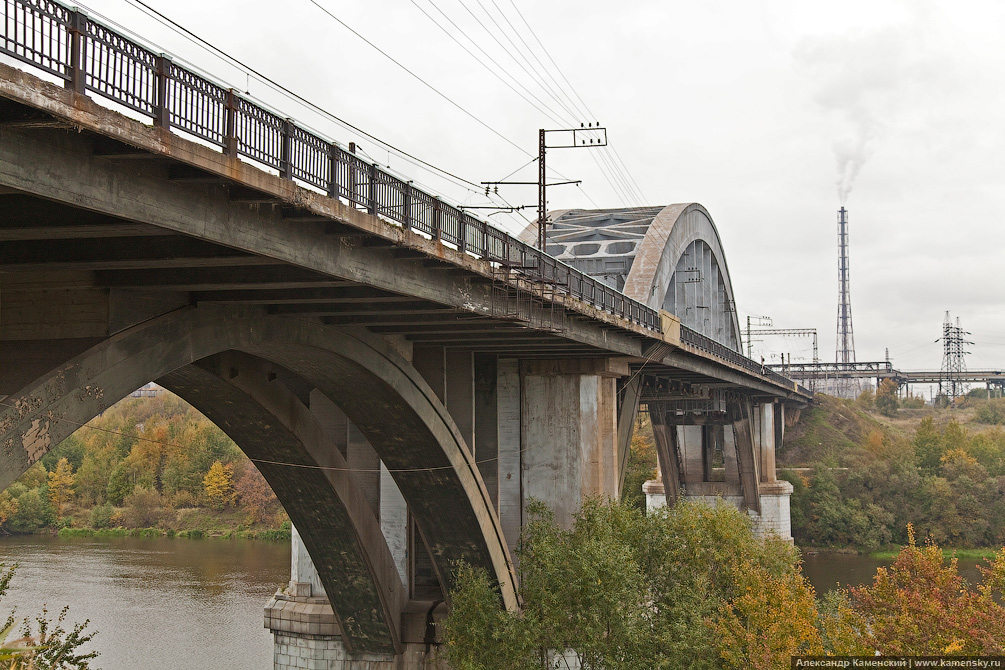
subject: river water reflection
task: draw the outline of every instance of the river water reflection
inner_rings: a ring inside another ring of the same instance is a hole
[[[289,578],[290,546],[288,542],[122,538],[60,538],[48,536],[0,537],[0,562],[21,564],[8,595],[0,603],[0,619],[16,606],[20,617],[36,614],[46,602],[51,612],[70,604],[69,622],[89,618],[97,636],[91,647],[102,652],[95,666],[107,670],[211,668],[215,670],[271,669],[272,665],[272,637],[263,627],[263,606],[272,593]],[[835,587],[871,583],[877,567],[891,563],[863,555],[825,553],[803,554],[803,571],[820,595]],[[961,574],[973,583],[979,579],[976,560],[959,560]]]
[[[814,587],[819,596],[839,585],[843,587],[871,584],[878,568],[893,563],[892,559],[886,560],[874,558],[864,555],[823,552],[812,554],[803,551],[803,573]],[[983,561],[968,559],[958,559],[959,573],[973,585],[980,580],[980,573],[976,565],[988,565]]]
[[[91,620],[91,628],[99,632],[91,646],[101,652],[94,666],[107,670],[211,668],[215,670],[272,668],[272,636],[263,626],[263,606],[279,585],[289,580],[290,543],[286,542],[172,539],[162,538],[62,538],[43,536],[0,538],[0,562],[21,564],[8,593],[0,603],[0,618],[16,605],[19,618],[36,614],[46,602],[51,613],[69,604],[68,621]]]

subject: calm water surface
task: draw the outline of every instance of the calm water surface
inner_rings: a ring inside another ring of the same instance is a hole
[[[0,603],[0,618],[16,606],[20,618],[38,613],[45,602],[52,613],[69,604],[68,621],[92,620],[90,627],[99,632],[90,646],[101,653],[94,665],[105,670],[161,669],[272,669],[272,637],[263,626],[263,607],[279,585],[289,580],[290,543],[212,539],[66,538],[31,536],[0,538],[0,562],[21,564],[8,593]]]
[[[66,538],[33,536],[0,538],[0,562],[21,564],[10,590],[0,605],[0,618],[16,606],[20,618],[37,613],[45,602],[51,612],[70,604],[69,621],[91,620],[91,627],[99,633],[90,647],[101,652],[95,666],[107,670],[132,670],[136,668],[237,670],[254,669],[269,670],[272,666],[272,637],[263,626],[263,606],[276,589],[289,579],[290,546],[288,542],[121,538]],[[803,555],[803,571],[819,594],[840,586],[870,584],[878,567],[892,562],[864,556],[823,552]],[[976,560],[960,560],[960,573],[971,582],[979,580]]]
[[[803,573],[814,587],[819,596],[839,585],[843,587],[871,584],[878,568],[892,563],[892,559],[886,560],[872,558],[864,555],[831,553],[825,552],[810,554],[803,552]],[[983,560],[959,559],[958,564],[960,574],[972,584],[980,581],[980,573],[976,565],[987,565]]]

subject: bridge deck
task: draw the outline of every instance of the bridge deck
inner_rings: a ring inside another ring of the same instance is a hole
[[[146,124],[99,105],[86,96],[0,63],[0,258],[4,381],[0,394],[17,389],[34,362],[79,347],[143,319],[183,305],[236,304],[257,306],[269,313],[314,320],[342,328],[363,328],[401,342],[404,347],[438,346],[530,358],[627,357],[635,366],[688,385],[736,389],[806,402],[813,395],[786,378],[679,324],[670,329],[655,311],[464,214],[451,238],[446,227],[428,229],[377,204],[380,179],[373,166],[360,163],[359,170],[369,175],[371,201],[325,193],[293,179],[292,162],[271,171],[159,127]],[[408,197],[430,197],[408,189]]]

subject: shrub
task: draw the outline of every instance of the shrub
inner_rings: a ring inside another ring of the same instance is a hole
[[[980,423],[994,425],[1000,425],[1005,424],[1005,399],[993,399],[981,403],[977,406],[975,420]]]
[[[140,486],[136,486],[133,491],[125,500],[125,508],[122,513],[125,524],[130,527],[137,528],[147,527],[156,525],[160,519],[161,514],[160,503],[160,496],[156,491]]]
[[[111,504],[106,503],[101,505],[96,506],[91,510],[89,519],[91,527],[97,529],[110,527],[114,510]]]

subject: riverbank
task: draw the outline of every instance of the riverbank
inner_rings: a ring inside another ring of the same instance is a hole
[[[290,528],[280,529],[267,529],[255,530],[239,529],[223,531],[208,531],[200,529],[193,529],[177,531],[173,530],[153,527],[128,529],[124,528],[75,528],[65,527],[58,530],[55,534],[61,538],[84,537],[109,538],[116,537],[167,538],[202,539],[206,538],[259,540],[285,542],[291,541],[292,533]]]
[[[1005,544],[1005,501],[999,492],[1005,483],[1005,429],[981,419],[994,401],[972,399],[957,409],[901,408],[887,417],[877,411],[874,399],[867,394],[852,402],[819,394],[814,405],[801,411],[795,424],[787,425],[785,441],[777,456],[780,477],[793,485],[791,504],[792,533],[798,545],[820,547],[852,547],[864,553],[882,551],[890,557],[907,541],[907,528],[910,523],[920,544],[929,539],[941,546],[955,546],[984,558]]]

